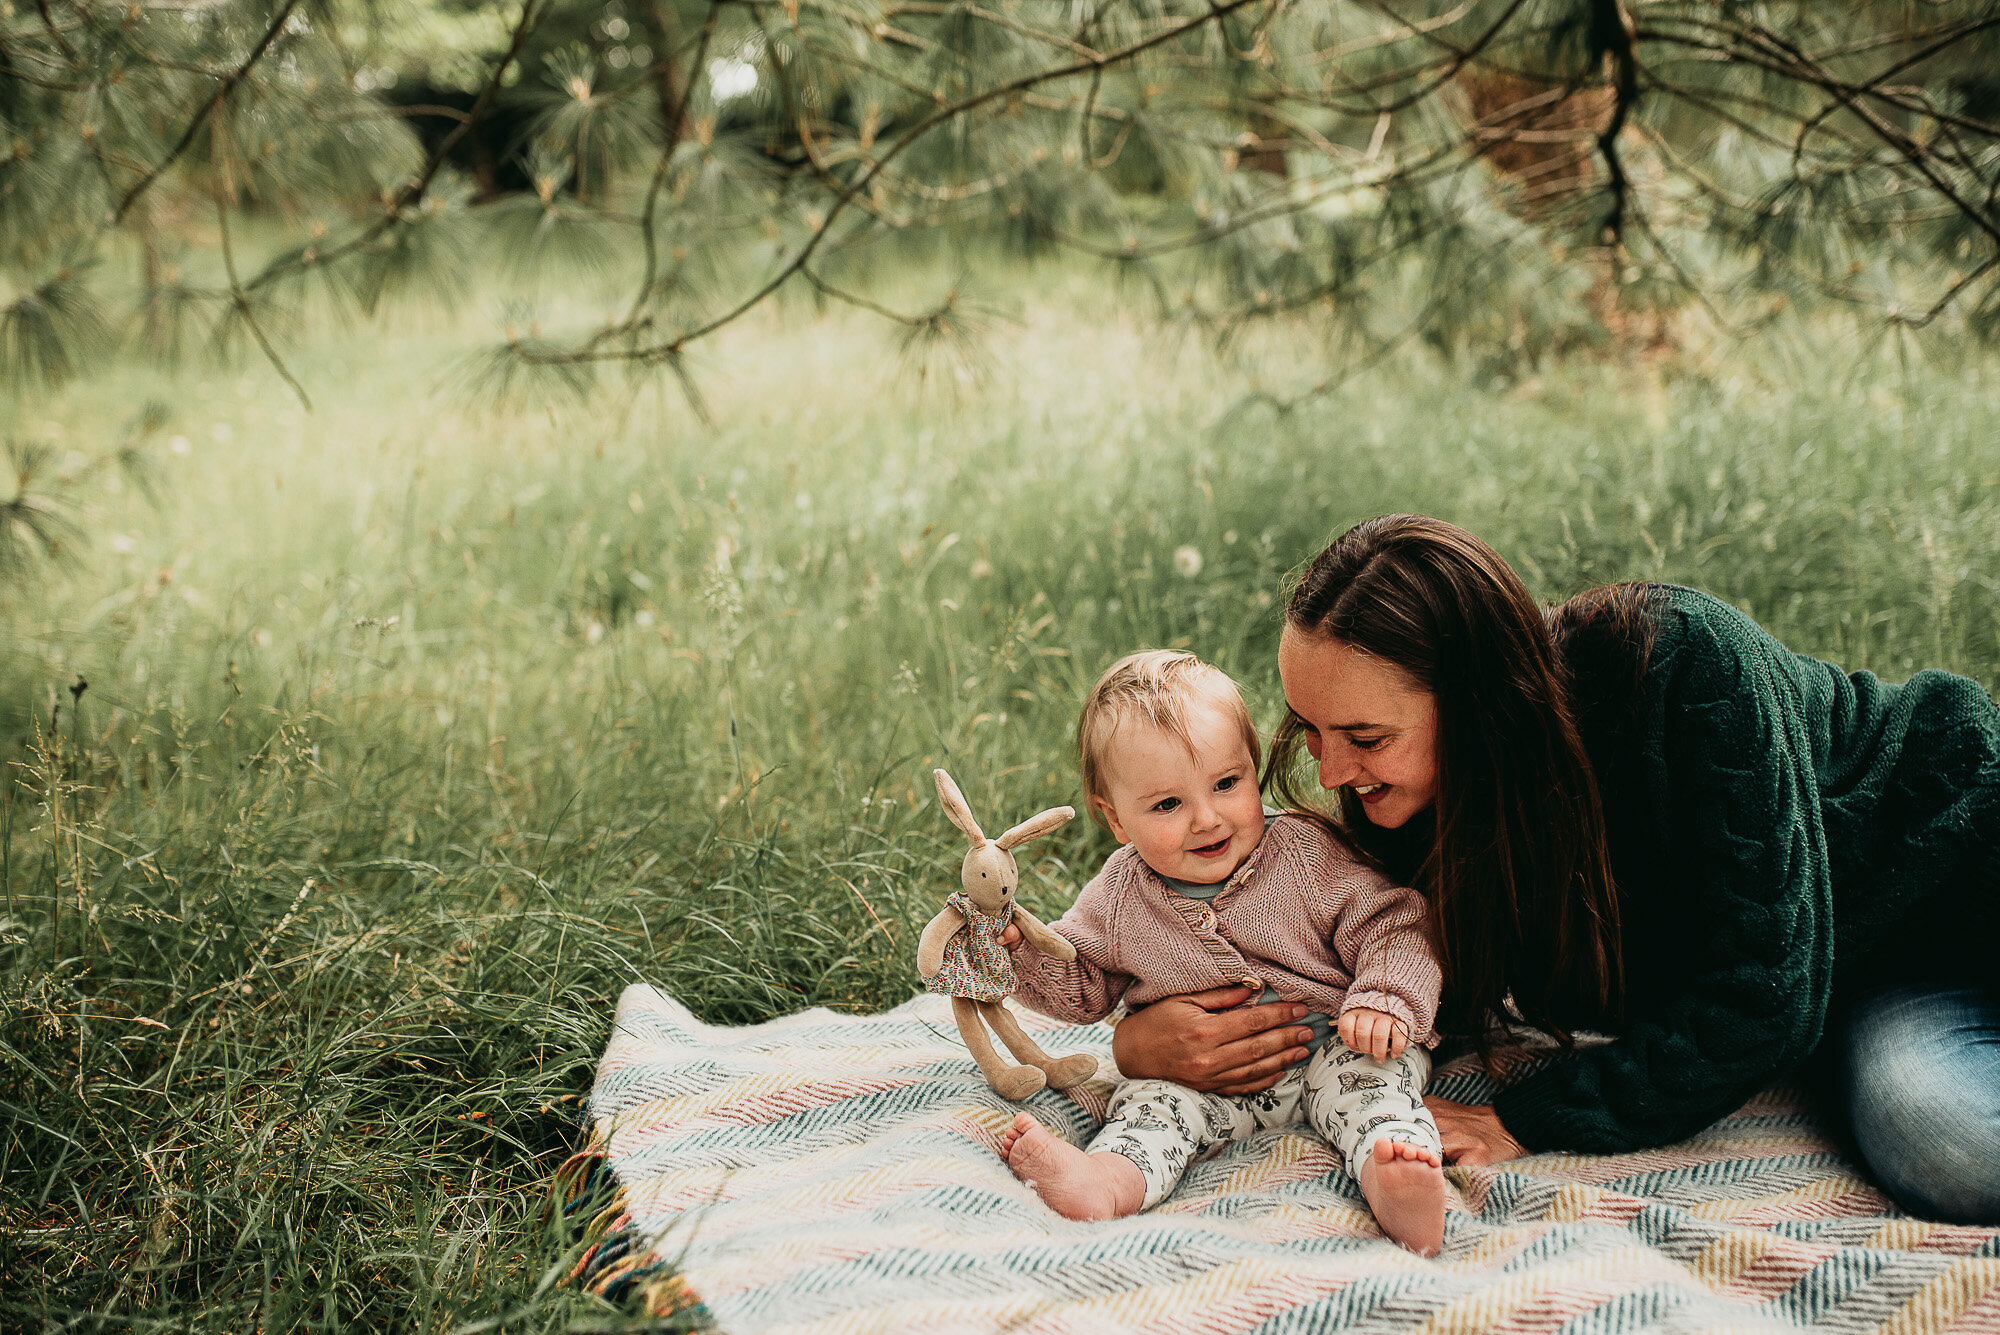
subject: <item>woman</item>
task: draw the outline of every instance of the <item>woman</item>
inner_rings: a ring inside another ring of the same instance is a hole
[[[1918,1215],[1971,1223],[2000,1218],[2000,712],[1972,680],[1926,671],[1899,688],[1791,653],[1727,603],[1688,589],[1633,584],[1594,590],[1545,613],[1502,559],[1471,534],[1435,519],[1392,515],[1354,527],[1313,560],[1289,601],[1278,658],[1289,710],[1272,750],[1269,784],[1294,803],[1301,742],[1360,848],[1428,896],[1447,987],[1439,1026],[1479,1034],[1492,1010],[1556,1036],[1565,1055],[1501,1091],[1491,1109],[1430,1100],[1450,1159],[1485,1164],[1544,1149],[1617,1152],[1684,1139],[1807,1062],[1837,1079],[1860,1153],[1893,1196]],[[1292,1005],[1235,1009],[1247,995],[1236,988],[1154,1004],[1119,1025],[1114,1048],[1122,1071],[1230,1093],[1259,1089],[1304,1055]],[[1608,1044],[1570,1048],[1576,1028],[1613,1033]]]

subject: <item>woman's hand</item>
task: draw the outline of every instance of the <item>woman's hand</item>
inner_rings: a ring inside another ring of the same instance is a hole
[[[1250,1007],[1242,1006],[1254,993],[1238,985],[1164,999],[1128,1015],[1114,1029],[1113,1046],[1117,1066],[1127,1078],[1165,1078],[1200,1091],[1231,1095],[1254,1093],[1274,1085],[1292,1064],[1307,1059],[1310,1029],[1290,1027],[1307,1014],[1306,1006],[1282,1002]]]
[[[1484,1105],[1468,1105],[1432,1096],[1424,1100],[1439,1129],[1446,1163],[1471,1166],[1491,1164],[1524,1156],[1529,1152],[1509,1134],[1492,1108]]]
[[[1407,1046],[1407,1029],[1403,1021],[1388,1013],[1362,1007],[1356,1007],[1342,1012],[1337,1021],[1338,1038],[1351,1050],[1370,1057],[1377,1062],[1386,1062],[1400,1057]]]

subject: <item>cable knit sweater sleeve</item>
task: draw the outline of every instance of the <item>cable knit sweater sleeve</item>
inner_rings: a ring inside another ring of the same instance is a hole
[[[1045,954],[1022,942],[1010,951],[1018,982],[1014,998],[1040,1012],[1075,1023],[1092,1023],[1110,1014],[1132,983],[1132,976],[1116,968],[1115,935],[1118,898],[1112,887],[1124,879],[1116,873],[1116,859],[1130,855],[1130,849],[1122,849],[1082,891],[1073,905],[1051,928],[1077,948],[1077,959],[1067,962]]]
[[[1624,769],[1622,802],[1633,815],[1620,877],[1628,987],[1627,1016],[1617,1040],[1582,1050],[1501,1091],[1494,1106],[1508,1130],[1529,1149],[1621,1152],[1684,1138],[1733,1109],[1817,1046],[1830,993],[1834,939],[1830,867],[1802,686],[1792,656],[1745,617],[1714,599],[1679,591],[1664,613],[1647,680],[1655,694],[1639,755]]]

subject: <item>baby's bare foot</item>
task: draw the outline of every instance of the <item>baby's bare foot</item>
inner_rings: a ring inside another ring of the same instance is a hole
[[[1016,1175],[1057,1212],[1073,1220],[1103,1220],[1134,1214],[1144,1202],[1145,1181],[1137,1166],[1119,1154],[1088,1154],[1055,1136],[1029,1114],[1020,1113],[1002,1139],[1002,1154]]]
[[[1356,1177],[1382,1231],[1394,1241],[1422,1256],[1434,1256],[1442,1247],[1446,1191],[1440,1155],[1423,1147],[1381,1139],[1361,1164]]]

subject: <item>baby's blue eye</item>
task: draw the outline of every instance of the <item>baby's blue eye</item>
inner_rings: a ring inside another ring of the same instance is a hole
[[[1156,812],[1163,814],[1170,813],[1180,805],[1180,798],[1167,798],[1156,804],[1152,809]]]
[[[1240,776],[1229,776],[1218,782],[1216,786],[1216,792],[1227,792],[1233,789],[1240,781]]]

